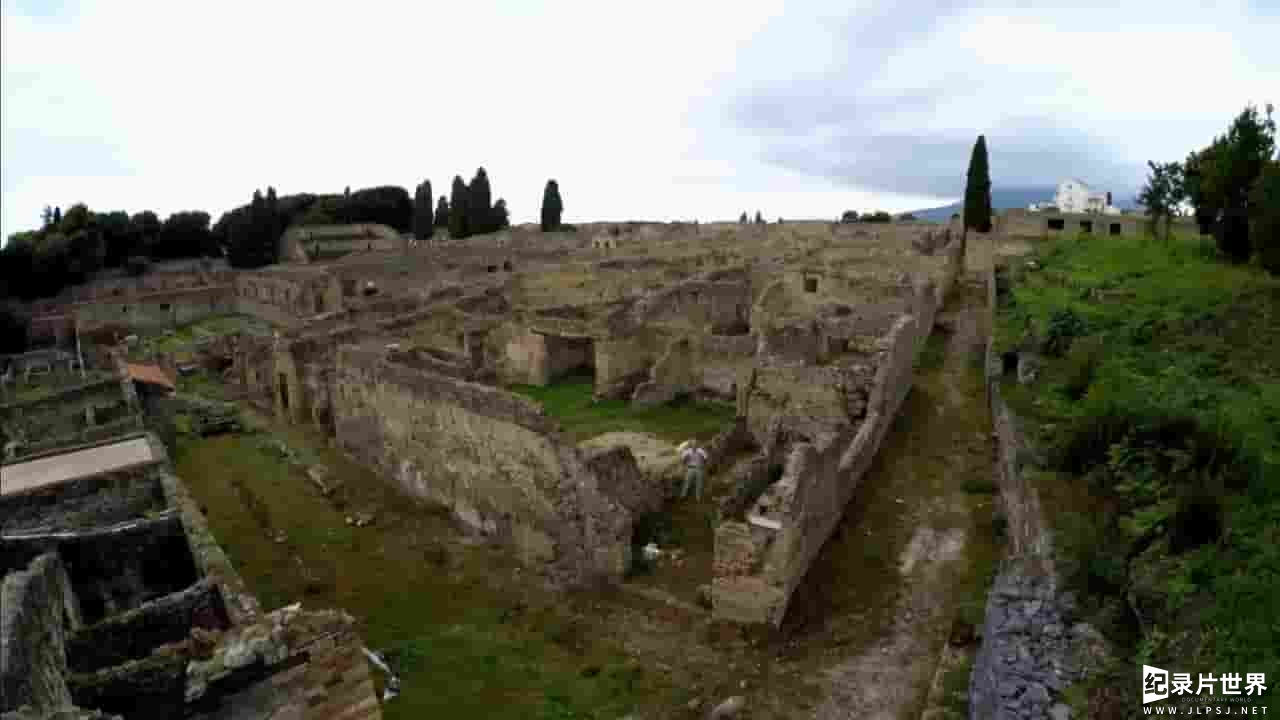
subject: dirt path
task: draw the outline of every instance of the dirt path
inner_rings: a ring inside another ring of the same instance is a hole
[[[945,337],[945,352],[939,366],[918,368],[918,381],[837,533],[811,573],[817,577],[806,604],[817,607],[798,622],[797,634],[834,633],[848,637],[845,652],[826,668],[828,694],[812,716],[819,719],[890,720],[920,717],[929,706],[960,711],[964,698],[956,696],[961,680],[967,680],[968,652],[947,652],[949,634],[964,639],[965,608],[979,607],[995,552],[991,520],[992,496],[983,490],[990,486],[992,469],[991,428],[979,362],[986,335],[980,288],[969,286],[962,291],[956,309],[941,316],[934,343]],[[822,587],[824,573],[848,583],[857,565],[863,565],[862,583]],[[945,675],[954,687],[930,695],[930,688]],[[824,599],[829,606],[827,616],[821,616]]]

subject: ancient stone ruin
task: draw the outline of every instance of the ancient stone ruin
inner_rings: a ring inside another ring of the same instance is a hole
[[[380,710],[352,617],[337,611],[304,611],[297,605],[264,614],[210,533],[201,512],[173,470],[162,441],[144,427],[133,384],[121,360],[110,377],[73,386],[37,399],[0,404],[0,425],[10,451],[0,470],[0,709],[6,718],[84,717],[161,718],[267,717],[273,712],[298,718],[380,717]]]
[[[270,337],[240,337],[232,343],[229,379],[245,400],[292,422],[309,423],[412,496],[447,506],[464,526],[509,544],[522,560],[568,586],[617,581],[626,575],[634,520],[670,494],[669,478],[644,473],[627,453],[577,446],[537,404],[504,388],[512,384],[547,385],[570,373],[591,373],[596,397],[659,405],[684,396],[716,397],[735,403],[739,420],[714,443],[713,460],[749,452],[753,459],[734,467],[735,500],[716,532],[715,574],[707,578],[716,615],[743,622],[781,623],[790,596],[835,525],[911,385],[912,364],[964,262],[961,237],[907,228],[877,236],[833,236],[824,224],[775,226],[585,228],[577,234],[508,233],[416,248],[392,262],[365,253],[306,268],[344,289],[341,310],[317,314]],[[247,274],[241,284],[287,274],[284,269]],[[373,297],[354,291],[370,282],[381,290]]]
[[[128,717],[231,717],[235,707],[293,708],[304,717],[374,717],[380,711],[351,617],[293,606],[264,614],[222,554],[155,435],[147,431],[128,368],[113,350],[137,333],[171,333],[185,322],[235,312],[266,329],[202,339],[188,359],[156,356],[155,365],[174,378],[184,363],[221,373],[233,398],[286,422],[307,425],[411,497],[446,507],[462,527],[507,546],[525,565],[562,587],[617,583],[631,571],[639,519],[661,510],[674,491],[674,450],[657,439],[605,434],[579,443],[540,405],[512,387],[550,385],[567,376],[590,375],[595,398],[653,407],[692,397],[732,403],[736,415],[707,446],[712,476],[729,490],[721,502],[705,596],[718,619],[780,625],[796,589],[840,518],[912,385],[914,361],[964,267],[962,236],[910,226],[853,232],[819,222],[784,225],[670,224],[587,225],[570,234],[514,228],[495,235],[321,255],[285,254],[293,261],[250,272],[200,266],[94,283],[30,310],[55,344],[80,331],[95,374],[65,383],[50,395],[0,404],[6,454],[0,510],[0,560],[3,564],[4,709],[74,707]],[[288,242],[319,239],[298,231]]]

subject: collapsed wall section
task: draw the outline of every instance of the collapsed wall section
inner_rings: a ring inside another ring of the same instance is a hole
[[[601,491],[598,480],[574,446],[560,439],[554,425],[534,403],[498,389],[395,363],[376,349],[345,345],[338,352],[334,414],[337,442],[343,450],[382,471],[408,495],[447,506],[461,523],[513,545],[524,563],[547,570],[554,579],[572,585],[599,579],[617,579],[628,569],[631,512]]]

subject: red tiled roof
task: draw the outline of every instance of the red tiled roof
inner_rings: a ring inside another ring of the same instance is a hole
[[[127,371],[132,380],[145,383],[164,386],[169,389],[176,389],[176,384],[160,367],[153,365],[126,363]]]

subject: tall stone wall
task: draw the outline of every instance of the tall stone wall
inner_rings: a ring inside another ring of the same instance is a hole
[[[338,444],[347,452],[380,470],[409,495],[444,505],[464,524],[512,544],[525,564],[547,569],[554,578],[571,585],[598,579],[617,579],[628,569],[631,515],[622,505],[606,496],[576,447],[559,440],[552,423],[534,403],[501,390],[390,362],[378,351],[346,345],[339,350],[335,382],[334,421]]]
[[[785,615],[789,599],[838,523],[861,478],[865,474],[911,386],[914,359],[928,336],[936,309],[931,282],[921,286],[919,313],[900,316],[886,338],[859,422],[846,417],[842,422],[833,417],[830,425],[808,424],[799,418],[824,408],[833,416],[849,406],[827,395],[806,406],[790,399],[784,411],[794,418],[784,430],[809,439],[791,446],[781,479],[767,490],[745,522],[728,521],[717,527],[712,601],[716,615],[736,621],[780,625]],[[805,382],[793,379],[785,384],[793,394],[805,387],[839,396],[839,382],[819,384],[815,378]],[[770,394],[771,380],[777,373],[816,370],[824,368],[780,368],[774,373],[760,372],[753,392]],[[770,426],[787,425],[783,415],[775,411]],[[762,411],[756,398],[750,409],[752,414]],[[761,438],[761,432],[753,426],[754,435]],[[814,408],[799,414],[802,407]]]

